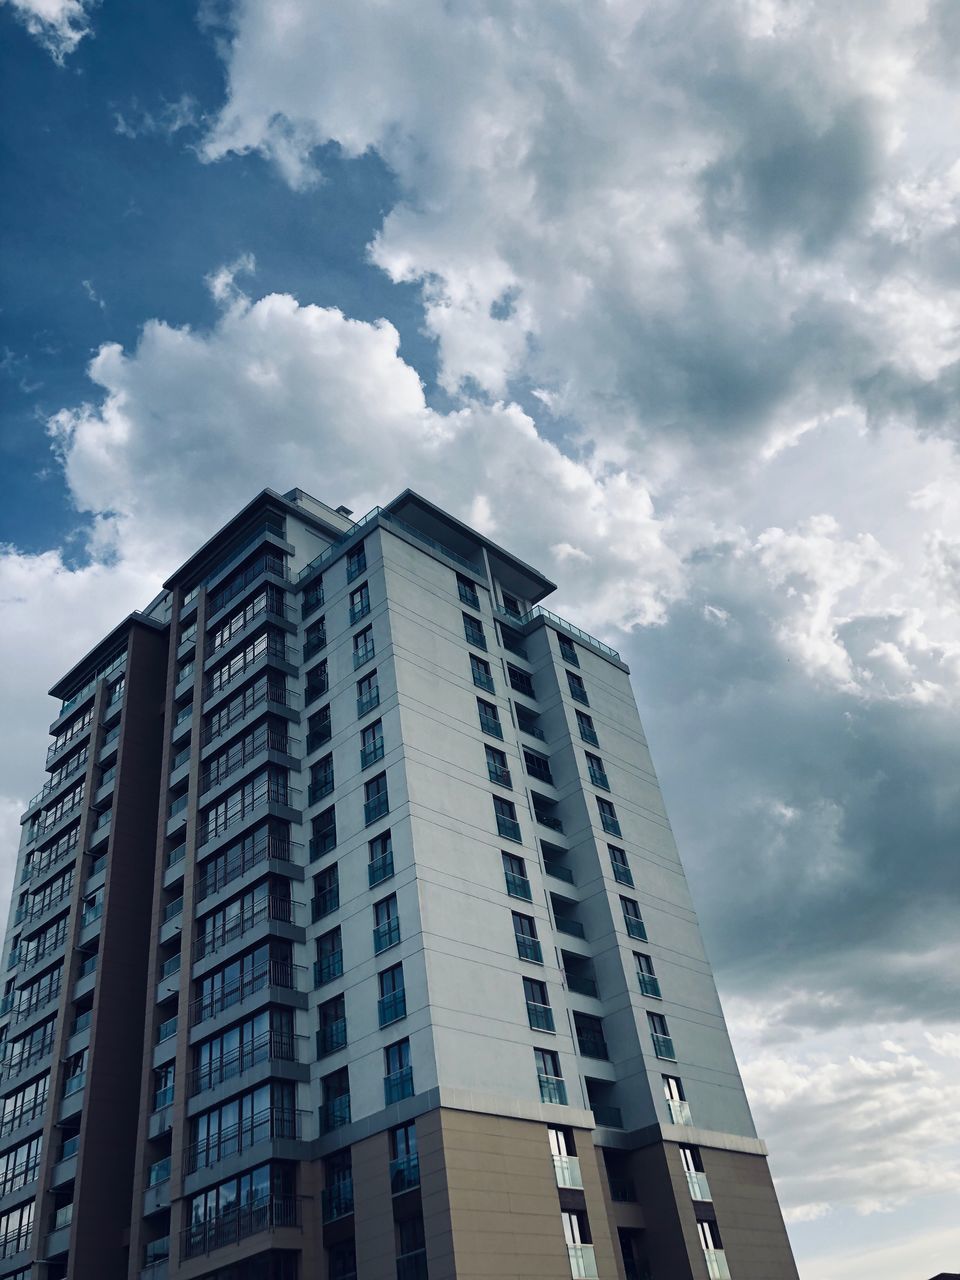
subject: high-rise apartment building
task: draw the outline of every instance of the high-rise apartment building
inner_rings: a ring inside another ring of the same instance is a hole
[[[794,1280],[796,1273],[764,1153],[753,1124],[624,665],[615,651],[538,605],[554,587],[542,574],[410,491],[357,522],[299,491],[262,493],[173,575],[156,601],[121,624],[56,684],[46,782],[26,810],[4,953],[0,1073],[0,1280],[514,1280],[601,1277],[605,1280]]]

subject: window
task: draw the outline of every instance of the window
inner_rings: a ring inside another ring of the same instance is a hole
[[[10,1257],[29,1248],[33,1225],[35,1203],[33,1199],[0,1214],[0,1257]]]
[[[480,610],[480,602],[477,590],[475,584],[470,580],[457,573],[458,594],[460,601],[466,605],[476,610]]]
[[[579,1012],[574,1012],[574,1021],[577,1040],[580,1053],[584,1056],[604,1060],[610,1058],[603,1030],[603,1024],[601,1019]]]
[[[375,776],[364,784],[364,794],[365,798],[364,811],[365,824],[369,825],[388,813],[389,805],[386,772]]]
[[[330,740],[332,735],[331,716],[330,704],[328,704],[309,716],[308,731],[306,743],[308,752],[315,750]]]
[[[320,1126],[321,1132],[329,1132],[350,1123],[351,1113],[348,1069],[344,1067],[321,1078],[321,1089]]]
[[[548,757],[524,748],[523,755],[527,773],[531,776],[547,783],[553,784],[553,780]]]
[[[570,694],[573,699],[586,705],[589,705],[586,689],[582,678],[577,674],[568,670],[566,673]]]
[[[578,710],[575,713],[581,739],[585,742],[595,746],[600,746],[591,716]]]
[[[345,999],[341,993],[318,1005],[317,1055],[318,1059],[344,1048],[347,1043],[347,1026],[345,1014]]]
[[[382,720],[378,719],[364,727],[361,732],[361,769],[365,769],[384,757],[384,744],[382,728]]]
[[[513,912],[512,917],[518,953],[519,958],[538,964],[543,964],[542,949],[537,937],[536,924],[533,917]]]
[[[692,1123],[690,1108],[685,1096],[683,1085],[679,1077],[664,1074],[661,1078],[663,1083],[665,1098],[672,1123],[687,1125]]]
[[[355,669],[372,660],[375,655],[375,648],[372,624],[354,635],[353,640],[353,665]]]
[[[354,1212],[354,1203],[351,1150],[347,1147],[323,1159],[324,1187],[321,1193],[321,1218],[324,1223],[332,1222]]]
[[[621,895],[620,900],[626,929],[629,935],[640,940],[647,941],[647,935],[638,903],[633,899]]]
[[[194,1117],[189,1124],[189,1137],[184,1162],[184,1169],[187,1174],[207,1168],[256,1144],[271,1138],[295,1138],[299,1137],[295,1086],[287,1082],[276,1081],[259,1086]]]
[[[313,877],[314,895],[311,906],[312,920],[315,922],[339,908],[340,903],[338,865],[334,863]]]
[[[513,689],[531,698],[536,698],[532,678],[525,672],[508,662],[507,671],[510,684]]]
[[[405,1098],[412,1096],[414,1092],[409,1039],[405,1038],[384,1048],[384,1096],[386,1106]]]
[[[396,895],[392,895],[376,903],[373,908],[374,922],[373,940],[375,955],[399,943],[401,939],[397,900]]]
[[[502,851],[502,859],[507,891],[512,896],[530,901],[532,897],[530,883],[526,871],[524,859]]]
[[[489,777],[491,781],[500,786],[508,788],[512,787],[511,775],[507,763],[507,758],[504,752],[489,745],[485,745],[485,754]]]
[[[351,1239],[327,1247],[328,1273],[329,1280],[356,1280],[357,1270],[355,1240]]]
[[[338,926],[320,936],[316,943],[316,957],[314,972],[315,986],[320,987],[343,975],[343,963],[342,940],[340,927]]]
[[[647,996],[658,999],[662,998],[659,982],[656,977],[652,959],[648,954],[635,952],[634,956],[639,986],[642,993]]]
[[[729,1272],[718,1226],[715,1220],[697,1220],[697,1229],[699,1240],[704,1251],[708,1274],[711,1280],[728,1280]]]
[[[350,605],[349,618],[351,626],[370,613],[369,585],[365,582],[349,594]]]
[[[545,983],[539,980],[524,977],[522,980],[529,1025],[532,1029],[548,1032],[555,1032],[555,1025],[552,1010],[550,1006],[547,988]]]
[[[602,826],[605,832],[618,836],[622,835],[621,829],[614,806],[611,802],[601,797],[597,797],[597,804]]]
[[[390,1130],[390,1173],[392,1194],[396,1195],[420,1185],[420,1176],[416,1127],[414,1121]]]
[[[470,644],[485,651],[487,647],[483,626],[481,621],[463,612],[462,617],[465,637]]]
[[[522,617],[522,611],[519,600],[515,597],[507,593],[502,591],[501,594],[504,611],[519,621]]]
[[[296,1061],[296,1046],[292,1010],[275,1008],[262,1011],[200,1043],[193,1050],[194,1069],[187,1076],[187,1095],[193,1096],[215,1087],[247,1070],[251,1066],[270,1059]],[[173,1101],[173,1069],[171,1065],[169,1078],[162,1078],[160,1071],[155,1072],[155,1081],[169,1085],[169,1096],[155,1102],[158,1107]]]
[[[590,781],[596,786],[610,791],[609,782],[605,770],[603,762],[601,758],[588,752],[589,753],[585,753]]]
[[[711,1201],[712,1197],[705,1174],[701,1154],[699,1148],[694,1146],[681,1144],[679,1150],[681,1164],[684,1171],[691,1198],[696,1201]]]
[[[377,671],[373,671],[357,681],[357,717],[362,717],[379,705],[380,697],[377,675]]]
[[[587,1216],[584,1211],[561,1211],[565,1239],[567,1246],[571,1276],[576,1277],[597,1276],[597,1270],[595,1256]]]
[[[481,730],[490,735],[502,739],[503,735],[498,709],[495,704],[490,703],[478,697],[477,702]]]
[[[42,1139],[42,1135],[38,1134],[32,1138],[0,1154],[0,1195],[8,1195],[36,1180],[39,1172]]]
[[[225,1239],[236,1241],[280,1225],[300,1226],[299,1203],[294,1195],[294,1172],[291,1166],[264,1164],[247,1171],[193,1196],[188,1200],[188,1224],[184,1232],[183,1257],[196,1257],[222,1246]]]
[[[484,689],[492,693],[496,691],[489,662],[470,653],[470,660],[473,682],[476,686]]]
[[[403,969],[402,962],[378,973],[379,990],[378,1017],[380,1028],[406,1017],[407,1011]]]
[[[396,1273],[399,1280],[427,1280],[425,1237],[422,1213],[417,1215],[400,1219],[395,1223],[397,1256],[396,1263]]]
[[[583,1185],[579,1161],[576,1155],[573,1130],[552,1126],[548,1126],[548,1139],[558,1187],[582,1189]]]
[[[19,1088],[5,1098],[0,1105],[0,1135],[8,1134],[43,1112],[46,1105],[49,1089],[50,1075],[49,1071],[38,1078]]]
[[[324,589],[322,577],[316,577],[307,587],[304,592],[301,609],[301,614],[304,619],[309,616],[324,604]]]
[[[334,791],[334,767],[332,754],[328,753],[310,767],[310,784],[308,792],[308,799],[310,804],[314,804]]]
[[[534,1053],[538,1076],[541,1101],[563,1105],[567,1103],[566,1089],[561,1074],[559,1055],[551,1050],[535,1048]]]
[[[564,661],[579,668],[580,664],[575,645],[570,639],[562,635],[558,635],[558,640],[561,656]]]
[[[305,702],[308,705],[328,692],[329,688],[328,665],[327,659],[323,659],[306,673]]]
[[[648,1011],[647,1016],[654,1047],[655,1054],[658,1058],[677,1061],[672,1039],[669,1034],[666,1018],[661,1014]]]
[[[243,1000],[252,994],[270,986],[295,989],[296,971],[291,962],[291,945],[287,942],[275,939],[270,942],[265,942],[212,971],[196,983],[199,995],[190,1008],[191,1026],[213,1017]]]
[[[629,866],[626,853],[622,848],[608,844],[608,850],[615,880],[620,883],[631,887],[635,886]]]
[[[493,801],[498,831],[502,837],[520,842],[522,838],[520,826],[516,818],[516,809],[513,803],[495,795]]]
[[[335,806],[330,806],[315,816],[312,820],[312,834],[310,844],[310,858],[314,860],[333,850],[337,844],[337,832]]]
[[[368,845],[369,854],[368,869],[369,887],[373,887],[394,875],[394,867],[391,831],[387,830],[370,841]]]
[[[366,570],[367,562],[364,543],[362,542],[348,553],[346,564],[346,579],[348,583],[352,582]]]
[[[314,622],[306,629],[304,641],[303,654],[304,660],[308,660],[324,649],[327,643],[325,618],[321,617]]]

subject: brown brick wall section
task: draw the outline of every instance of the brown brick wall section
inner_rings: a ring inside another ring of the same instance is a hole
[[[798,1280],[798,1275],[766,1159],[761,1156],[702,1147],[701,1153],[731,1274],[739,1280]]]
[[[546,1130],[543,1123],[444,1109],[418,1119],[423,1207],[430,1280],[570,1280],[570,1265],[563,1236],[558,1193]],[[619,1274],[603,1200],[601,1172],[589,1133],[578,1131],[577,1138],[587,1208],[600,1276],[613,1278]]]
[[[389,1173],[389,1139],[387,1131],[353,1144],[351,1155],[354,1192],[354,1221],[357,1274],[371,1280],[396,1280],[396,1251],[392,1196]]]

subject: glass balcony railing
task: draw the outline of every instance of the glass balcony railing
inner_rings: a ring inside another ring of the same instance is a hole
[[[539,1074],[539,1084],[541,1102],[563,1105],[567,1105],[567,1094],[565,1084],[561,1077]]]
[[[692,1199],[699,1202],[712,1202],[712,1197],[706,1176],[703,1172],[686,1169],[685,1171],[688,1189]]]
[[[355,649],[353,655],[353,663],[354,669],[357,669],[375,658],[375,646],[372,640],[368,643]]]
[[[531,884],[528,878],[511,872],[504,872],[507,892],[510,896],[528,901],[532,900]]]
[[[381,736],[368,746],[361,748],[361,769],[365,769],[384,757],[384,741]]]
[[[595,1031],[577,1029],[577,1036],[578,1047],[581,1055],[597,1059],[609,1060],[609,1051],[603,1035]]]
[[[497,826],[499,835],[504,838],[517,842],[522,842],[522,835],[520,825],[518,821],[498,813],[497,816]]]
[[[381,1028],[404,1018],[407,1012],[406,993],[404,989],[400,989],[382,997],[378,1001],[378,1021]]]
[[[384,1094],[385,1106],[414,1095],[412,1067],[408,1066],[384,1076]]]
[[[705,1249],[704,1253],[709,1280],[730,1280],[730,1273],[724,1249]]]
[[[596,1280],[598,1273],[595,1255],[594,1246],[587,1244],[568,1245],[571,1276],[576,1280]]]
[[[396,1268],[397,1280],[428,1280],[426,1250],[422,1249],[396,1256]]]
[[[499,720],[481,712],[479,718],[481,731],[502,740],[503,738],[503,732]]]
[[[314,962],[314,985],[316,989],[343,975],[343,950],[337,950]]]
[[[558,862],[549,860],[545,860],[544,867],[547,875],[571,884],[575,883],[573,873],[570,869]]]
[[[647,935],[644,923],[641,919],[633,916],[625,916],[625,924],[628,935],[633,938],[638,940],[647,941]]]
[[[401,938],[399,919],[392,919],[376,927],[373,932],[374,953],[378,954],[400,942]]]
[[[385,791],[364,802],[364,815],[365,825],[369,825],[386,815],[389,811],[389,802],[387,793]]]
[[[519,933],[515,935],[519,958],[539,964],[543,963],[542,947],[537,939]]]
[[[579,1159],[574,1156],[553,1154],[553,1161],[557,1187],[583,1189],[583,1182]]]
[[[352,1178],[343,1178],[332,1186],[321,1190],[321,1218],[324,1223],[329,1223],[352,1214],[354,1210],[354,1194]]]
[[[667,1099],[667,1105],[668,1111],[672,1123],[676,1125],[692,1125],[692,1120],[689,1103],[684,1100],[672,1099]]]
[[[389,852],[371,861],[368,865],[368,878],[369,886],[372,887],[394,876],[394,868],[393,853]]]
[[[623,1125],[622,1112],[618,1107],[590,1102],[590,1108],[593,1113],[596,1125],[606,1127],[622,1129]]]
[[[363,717],[378,706],[380,702],[380,695],[379,688],[375,688],[367,694],[357,699],[357,714],[358,718]]]
[[[554,1016],[550,1006],[533,1002],[527,1000],[526,1005],[529,1025],[533,1029],[548,1032],[555,1032]]]
[[[676,1061],[676,1054],[671,1036],[656,1033],[652,1033],[653,1044],[655,1053],[658,1058],[671,1061]]]
[[[490,780],[497,785],[506,788],[512,789],[512,781],[510,771],[507,767],[502,766],[491,763],[488,763],[488,773]]]
[[[347,1046],[347,1024],[345,1018],[336,1018],[325,1023],[317,1030],[316,1039],[317,1057],[321,1058],[338,1051]]]
[[[652,998],[662,999],[659,981],[654,975],[641,972],[638,975],[638,981],[641,992],[645,995]]]
[[[420,1186],[420,1168],[418,1154],[413,1153],[391,1160],[389,1168],[392,1194],[396,1195]]]

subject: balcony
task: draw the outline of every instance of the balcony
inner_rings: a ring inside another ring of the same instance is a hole
[[[467,583],[462,580],[458,580],[458,593],[460,601],[464,604],[478,611],[480,610],[480,603],[479,596],[473,585]]]
[[[553,780],[551,771],[546,761],[542,762],[530,753],[525,753],[525,763],[526,771],[528,775],[541,781],[553,785]]]
[[[316,895],[311,902],[311,918],[314,923],[339,909],[340,904],[339,885],[329,888]]]
[[[192,1070],[187,1076],[187,1095],[193,1097],[236,1077],[260,1062],[271,1061],[298,1062],[297,1043],[299,1038],[283,1032],[270,1031],[262,1034],[251,1042],[230,1052],[201,1068]],[[172,1087],[162,1090],[163,1099],[157,1103],[157,1107],[169,1105],[173,1100],[173,1091]]]
[[[537,939],[519,933],[515,935],[519,959],[543,965],[542,947]]]
[[[233,1206],[227,1211],[200,1223],[191,1224],[182,1232],[182,1253],[184,1258],[193,1258],[236,1243],[243,1239],[266,1231],[287,1228],[300,1228],[302,1224],[301,1201],[299,1197],[274,1195],[251,1203]]]
[[[637,976],[640,989],[643,994],[651,998],[660,999],[662,998],[660,985],[658,980],[654,975],[642,972],[639,972]]]
[[[518,821],[498,813],[497,816],[497,827],[499,835],[504,838],[517,842],[522,842],[522,837],[520,825]]]
[[[495,684],[493,678],[488,674],[474,668],[473,673],[473,681],[474,685],[491,693],[495,693]]]
[[[625,925],[628,935],[632,938],[643,941],[648,941],[645,926],[643,921],[637,917],[631,916],[625,916]]]
[[[583,1189],[583,1182],[579,1159],[575,1156],[553,1154],[553,1161],[557,1186],[562,1188]]]
[[[396,1256],[396,1268],[397,1280],[428,1280],[427,1261],[425,1248]]]
[[[200,960],[224,948],[264,921],[293,924],[295,904],[288,898],[273,896],[246,904],[238,915],[208,927],[206,931],[195,939],[193,946],[193,960]],[[167,965],[176,961],[176,967],[169,972],[175,972],[179,967],[179,956],[171,958]],[[168,976],[166,965],[162,976]]]
[[[589,745],[599,747],[599,740],[595,730],[591,727],[581,724],[579,725],[581,739]]]
[[[393,918],[374,928],[373,933],[373,945],[375,954],[379,954],[388,949],[398,944],[401,940],[400,923],[398,918]]]
[[[319,988],[342,976],[343,972],[343,949],[332,952],[314,962],[314,987]]]
[[[527,1000],[526,1005],[529,1025],[532,1029],[551,1033],[555,1033],[555,1024],[552,1010],[549,1005],[540,1004]]]
[[[327,646],[327,639],[325,631],[306,638],[303,648],[303,655],[304,661],[308,661],[314,656],[322,651]]]
[[[693,1201],[701,1202],[712,1202],[712,1197],[706,1175],[701,1171],[685,1169],[685,1173],[689,1192]]]
[[[384,1097],[385,1105],[390,1105],[414,1094],[412,1067],[407,1066],[384,1077]]]
[[[386,789],[365,802],[364,807],[364,820],[367,827],[389,812],[389,801]]]
[[[315,835],[309,840],[309,852],[311,861],[315,861],[337,847],[337,834],[335,822],[322,828],[315,828]]]
[[[334,781],[332,773],[315,781],[310,783],[308,787],[308,803],[312,805],[317,803],[327,796],[333,793],[334,789]]]
[[[318,1059],[325,1057],[346,1047],[347,1043],[347,1024],[345,1018],[337,1018],[320,1027],[316,1034],[316,1049]]]
[[[254,867],[265,861],[272,860],[287,863],[291,861],[291,843],[285,838],[273,835],[260,837],[252,847],[242,850],[232,859],[219,867],[215,873],[201,875],[197,880],[196,897],[199,901],[217,892],[245,874]]]
[[[380,705],[380,693],[379,688],[375,688],[369,693],[357,699],[357,717],[361,718]]]
[[[193,1173],[200,1169],[212,1167],[221,1161],[264,1142],[272,1140],[298,1140],[301,1135],[301,1117],[299,1112],[278,1107],[271,1107],[220,1130],[207,1140],[187,1147],[184,1154],[185,1173]]]
[[[618,1107],[590,1102],[590,1106],[597,1126],[623,1129],[623,1124],[622,1112]]]
[[[319,1127],[322,1134],[334,1131],[349,1124],[351,1120],[350,1094],[346,1093],[325,1101],[319,1109]]]
[[[270,960],[241,980],[234,980],[215,994],[199,998],[190,1004],[190,1025],[194,1026],[236,1005],[255,993],[270,987],[295,991],[299,989],[299,977],[303,971],[301,966],[278,960]]]
[[[598,1273],[594,1248],[591,1244],[569,1244],[568,1249],[571,1276],[576,1280],[596,1280]]]
[[[677,1060],[673,1042],[670,1036],[657,1033],[651,1033],[656,1057],[664,1060],[673,1061]]]
[[[692,1118],[689,1104],[687,1101],[678,1099],[667,1099],[667,1108],[672,1123],[676,1125],[692,1125]]]
[[[349,622],[351,626],[355,624],[371,613],[371,606],[369,600],[361,600],[358,604],[351,606],[349,612]]]
[[[503,740],[503,732],[499,720],[481,711],[479,715],[479,721],[482,732],[499,739]]]
[[[371,640],[364,645],[354,650],[353,655],[353,666],[355,670],[364,665],[375,657],[375,643]]]
[[[583,925],[571,916],[555,915],[554,926],[557,932],[582,939],[585,939],[585,930]]]
[[[306,739],[306,748],[308,753],[311,753],[330,741],[332,737],[332,729],[329,721],[320,728],[308,732]]]
[[[465,638],[470,645],[483,651],[487,651],[487,643],[483,631],[477,626],[471,625],[465,621],[464,628]]]
[[[405,1018],[407,1013],[406,994],[404,988],[381,997],[378,1001],[378,1021],[381,1028]]]
[[[372,860],[368,865],[368,881],[371,888],[394,876],[394,863],[392,851]]]
[[[564,829],[561,820],[549,814],[543,810],[535,808],[535,817],[537,822],[541,825],[556,832],[563,833]]]
[[[622,832],[620,824],[615,815],[601,811],[601,824],[605,832],[618,837],[622,837]]]
[[[704,1249],[704,1254],[709,1280],[730,1280],[730,1273],[724,1249]]]
[[[527,901],[532,901],[532,893],[529,878],[514,873],[504,871],[507,892],[510,896]]]
[[[414,1153],[391,1160],[389,1167],[392,1194],[396,1195],[418,1187],[420,1183],[420,1168],[418,1154]]]
[[[555,860],[549,860],[545,859],[544,865],[545,873],[550,876],[570,884],[575,884],[573,871]]]
[[[612,867],[615,880],[619,883],[630,887],[634,887],[634,882],[632,874],[628,866],[619,862],[613,862]]]
[[[157,1045],[176,1036],[178,1027],[178,1016],[176,1014],[160,1023],[157,1028]]]
[[[560,1105],[567,1105],[567,1094],[565,1084],[562,1078],[538,1073],[540,1096],[542,1102]]]
[[[512,789],[512,780],[509,768],[488,762],[488,775],[491,781],[497,785],[508,789]]]
[[[382,737],[378,737],[371,745],[362,748],[360,755],[361,769],[364,770],[383,758],[384,754],[384,741]]]
[[[321,1193],[321,1214],[322,1222],[326,1224],[350,1215],[354,1212],[354,1194],[352,1178],[347,1177],[340,1180],[328,1188],[324,1188]]]
[[[601,1032],[578,1028],[576,1032],[579,1051],[582,1056],[603,1060],[609,1060],[609,1051],[604,1037]]]

